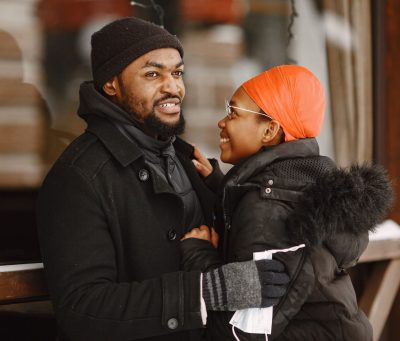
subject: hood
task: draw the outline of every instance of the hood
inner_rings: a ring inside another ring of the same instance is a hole
[[[340,249],[346,248],[346,243],[339,245],[338,240],[343,235],[343,242],[347,238],[357,237],[374,230],[375,226],[382,221],[391,207],[393,200],[393,192],[391,182],[385,170],[377,165],[370,166],[366,165],[356,165],[346,169],[335,169],[329,172],[323,177],[317,178],[316,183],[304,190],[304,195],[289,218],[287,224],[288,233],[294,240],[304,242],[310,246],[317,246],[324,242],[329,248]]]
[[[88,81],[81,84],[79,92],[80,102],[78,110],[78,115],[87,122],[88,116],[95,115],[112,119],[112,120],[131,125],[136,125],[137,123],[131,115],[130,115],[124,110],[115,104],[97,90],[96,89],[92,81]]]

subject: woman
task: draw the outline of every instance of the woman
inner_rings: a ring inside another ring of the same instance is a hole
[[[224,263],[251,260],[254,252],[291,247],[305,242],[306,247],[295,252],[276,254],[276,258],[284,263],[291,279],[287,293],[275,306],[271,340],[342,340],[363,341],[372,340],[372,329],[364,313],[358,309],[356,297],[347,269],[355,265],[368,243],[368,232],[381,220],[391,204],[392,190],[385,172],[378,166],[354,166],[347,170],[339,169],[331,159],[320,155],[316,137],[319,133],[323,121],[325,102],[322,86],[316,77],[303,66],[283,65],[268,70],[242,84],[236,91],[227,105],[227,116],[219,122],[221,161],[235,165],[221,181],[216,164],[211,165],[197,149],[194,163],[208,185],[220,194],[220,205],[216,209],[215,227],[221,236],[218,254],[215,248],[218,239],[213,229],[203,226],[186,234],[181,243],[183,269],[205,271]],[[213,340],[234,340],[234,331],[240,340],[264,340],[265,336],[233,330],[229,322],[233,313],[216,312],[208,316],[208,326]]]

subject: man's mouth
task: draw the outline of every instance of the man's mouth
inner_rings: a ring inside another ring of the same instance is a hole
[[[176,114],[180,112],[181,108],[181,103],[180,99],[176,98],[169,98],[165,100],[163,100],[158,102],[156,106],[161,113],[168,114]]]

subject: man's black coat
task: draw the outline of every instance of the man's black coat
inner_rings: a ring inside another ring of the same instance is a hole
[[[47,280],[57,319],[63,339],[88,341],[113,340],[192,340],[185,331],[202,327],[200,308],[200,272],[179,272],[179,249],[180,237],[184,234],[182,201],[162,179],[145,164],[143,155],[137,145],[122,134],[118,128],[101,113],[90,112],[85,118],[88,124],[87,131],[71,144],[55,164],[45,180],[39,197],[38,210],[39,235]],[[204,185],[191,162],[192,147],[178,137],[174,143],[177,156],[185,169],[200,200],[205,217],[210,219],[214,196]],[[205,224],[212,223],[206,219]]]

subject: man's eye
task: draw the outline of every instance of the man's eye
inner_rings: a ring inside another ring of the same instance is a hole
[[[178,70],[174,72],[174,75],[178,77],[182,77],[184,75],[184,71],[182,70]]]
[[[149,78],[154,78],[158,76],[158,73],[156,72],[149,72],[144,75]]]

